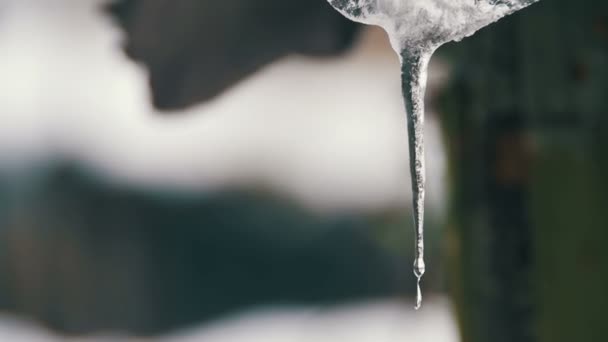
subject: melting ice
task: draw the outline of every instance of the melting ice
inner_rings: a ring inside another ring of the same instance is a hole
[[[425,271],[423,227],[424,215],[425,179],[424,143],[424,98],[426,87],[428,65],[432,55],[437,48],[450,41],[458,41],[473,34],[478,30],[504,17],[528,6],[540,0],[328,0],[330,4],[348,18],[361,23],[380,26],[388,33],[391,44],[400,57],[402,66],[402,85],[408,121],[410,168],[412,179],[414,214],[416,233],[416,242],[414,270],[418,282],[416,309],[420,308],[422,301],[420,282]]]

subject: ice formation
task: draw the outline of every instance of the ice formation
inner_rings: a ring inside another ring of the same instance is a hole
[[[399,54],[405,49],[435,49],[441,45],[450,41],[458,41],[473,34],[478,30],[539,0],[328,0],[330,4],[348,18],[361,23],[380,26],[386,30],[394,48]]]
[[[328,0],[330,4],[348,18],[361,23],[380,26],[387,32],[392,46],[401,58],[402,68],[402,83],[408,121],[410,164],[412,179],[414,214],[416,237],[414,272],[417,278],[417,294],[416,309],[421,308],[422,300],[420,281],[425,271],[424,256],[424,236],[423,232],[425,185],[424,134],[424,97],[426,86],[428,65],[432,55],[437,48],[450,41],[458,41],[473,34],[478,30],[504,17],[528,6],[540,0]]]

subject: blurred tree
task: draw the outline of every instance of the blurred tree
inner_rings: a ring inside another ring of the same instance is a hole
[[[448,242],[452,291],[455,295],[464,341],[478,342],[483,341],[608,341],[608,326],[605,322],[605,311],[608,306],[608,252],[605,247],[608,236],[608,152],[608,17],[608,2],[597,0],[581,2],[565,0],[546,0],[485,30],[460,44],[446,49],[456,62],[455,76],[443,97],[443,120],[451,162],[452,198],[451,221]]]

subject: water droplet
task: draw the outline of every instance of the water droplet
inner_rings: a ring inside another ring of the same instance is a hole
[[[416,303],[415,310],[419,310],[422,306],[422,299],[421,282],[421,278],[417,278],[417,288]]]

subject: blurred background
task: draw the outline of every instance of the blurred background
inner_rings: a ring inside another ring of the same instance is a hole
[[[464,42],[443,47],[432,61],[427,99],[430,110],[426,128],[428,149],[427,272],[423,282],[425,301],[421,312],[414,312],[413,235],[407,143],[398,61],[382,31],[347,22],[323,0],[179,0],[0,0],[0,312],[0,341],[387,341],[604,341],[608,336],[602,317],[608,304],[608,254],[603,247],[608,238],[607,121],[608,41],[608,6],[600,1],[547,0],[486,29]]]

